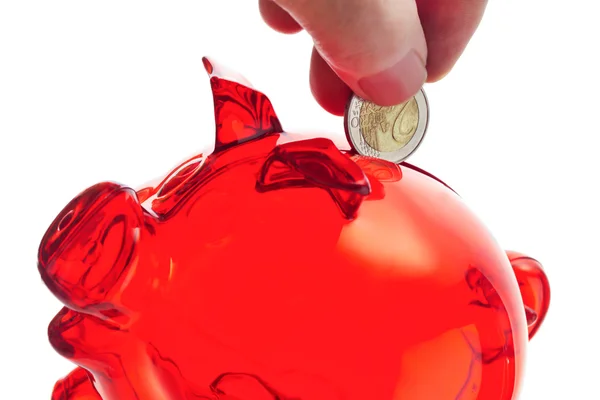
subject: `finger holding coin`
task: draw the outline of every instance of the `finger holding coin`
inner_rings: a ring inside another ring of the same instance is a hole
[[[355,150],[361,155],[379,158],[395,163],[399,163],[406,159],[416,151],[423,139],[427,129],[429,113],[427,99],[422,88],[416,95],[404,103],[388,107],[379,106],[356,95],[352,96],[345,111],[345,125],[347,137]]]

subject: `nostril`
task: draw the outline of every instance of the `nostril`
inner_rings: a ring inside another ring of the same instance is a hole
[[[39,253],[39,261],[42,266],[46,266],[51,260],[59,255],[59,254],[72,238],[77,235],[77,231],[81,228],[87,219],[97,210],[100,205],[113,195],[121,186],[111,182],[105,182],[93,186],[82,192],[70,201],[64,209],[59,213],[46,232],[40,244]]]
[[[135,193],[132,189],[110,182],[106,182],[91,187],[73,199],[56,218],[46,233],[40,245],[38,268],[43,281],[53,294],[66,305],[76,310],[81,310],[107,301],[108,292],[128,267],[138,240],[142,217],[142,210]]]

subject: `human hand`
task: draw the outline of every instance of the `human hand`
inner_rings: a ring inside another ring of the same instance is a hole
[[[311,89],[315,98],[324,109],[336,115],[343,115],[345,104],[353,92],[382,106],[400,104],[416,94],[425,82],[434,82],[444,77],[452,68],[462,53],[481,20],[487,0],[259,0],[260,11],[266,23],[274,29],[284,33],[295,33],[304,29],[313,37],[314,45],[311,62],[310,81]]]

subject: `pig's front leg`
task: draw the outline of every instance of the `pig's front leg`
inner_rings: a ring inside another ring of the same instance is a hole
[[[91,381],[86,370],[80,367],[79,366],[65,377],[61,379],[55,384],[52,395],[52,400],[102,400]]]

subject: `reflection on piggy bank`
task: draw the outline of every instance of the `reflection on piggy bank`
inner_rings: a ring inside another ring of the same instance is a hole
[[[549,305],[549,284],[540,264],[530,257],[502,250],[454,191],[436,178],[414,166],[361,157],[323,137],[303,138],[284,132],[268,99],[239,78],[232,78],[206,59],[214,96],[217,133],[214,152],[185,161],[157,185],[136,190],[111,182],[97,184],[78,195],[57,217],[44,236],[39,249],[39,271],[45,284],[65,306],[48,326],[52,347],[79,367],[56,384],[52,399],[157,400],[217,399],[238,400],[468,400],[507,400],[517,398],[527,345],[543,321]]]

